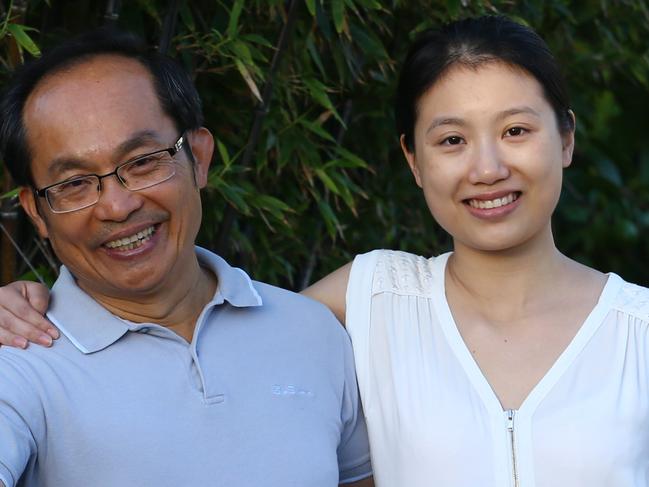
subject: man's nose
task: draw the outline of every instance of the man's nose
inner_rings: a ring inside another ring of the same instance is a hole
[[[95,210],[97,217],[103,220],[120,221],[125,221],[131,214],[139,209],[143,204],[143,196],[136,191],[131,191],[122,185],[115,175],[101,179],[99,199]]]
[[[469,181],[473,184],[482,184],[491,185],[510,176],[510,171],[509,167],[505,160],[504,155],[498,146],[497,142],[485,140],[474,146],[474,151],[471,155],[471,164],[469,172]]]

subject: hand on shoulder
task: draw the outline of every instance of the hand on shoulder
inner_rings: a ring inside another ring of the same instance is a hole
[[[30,342],[50,347],[53,339],[59,338],[59,331],[44,317],[49,301],[49,290],[41,284],[28,281],[16,281],[0,288],[0,345],[12,346],[22,348],[26,348]]]

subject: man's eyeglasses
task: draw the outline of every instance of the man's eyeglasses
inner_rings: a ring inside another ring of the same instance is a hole
[[[101,179],[115,175],[119,182],[130,191],[136,191],[151,187],[167,180],[174,176],[176,171],[174,157],[181,149],[186,140],[184,132],[175,143],[173,147],[156,151],[151,153],[139,156],[120,165],[113,171],[104,175],[90,174],[72,178],[34,191],[37,196],[45,198],[53,213],[67,213],[86,208],[95,204],[99,201],[101,189]]]

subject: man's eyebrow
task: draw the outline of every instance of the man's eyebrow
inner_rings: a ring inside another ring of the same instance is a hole
[[[62,173],[69,171],[83,169],[88,169],[88,163],[81,159],[73,157],[63,156],[65,157],[56,158],[51,161],[47,171],[50,177],[55,177]]]
[[[131,152],[145,145],[160,144],[160,137],[157,132],[150,130],[143,130],[136,133],[118,145],[114,152],[117,163],[121,163],[123,158]],[[51,177],[55,177],[65,172],[75,170],[84,170],[88,171],[89,161],[74,157],[64,156],[52,160],[48,168],[48,173]]]
[[[120,159],[124,158],[127,154],[143,146],[148,145],[159,144],[162,142],[160,136],[156,131],[150,130],[143,130],[136,133],[128,139],[124,141],[116,148],[115,153],[117,158]]]

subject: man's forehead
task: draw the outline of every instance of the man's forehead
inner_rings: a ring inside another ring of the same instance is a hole
[[[138,82],[154,91],[153,79],[148,69],[139,60],[116,54],[100,54],[96,55],[83,57],[56,70],[43,77],[36,85],[27,99],[26,106],[32,100],[44,94],[48,94],[71,85],[86,85],[90,87],[101,83],[106,84],[114,82],[117,87]],[[77,94],[80,100],[87,96],[86,92],[78,92]]]
[[[53,159],[60,157],[86,158],[113,152],[120,144],[142,130],[163,131],[169,125],[173,126],[161,107],[149,72],[139,61],[116,55],[102,55],[92,57],[43,79],[28,98],[23,115],[29,146],[33,156],[32,163],[49,165]]]

